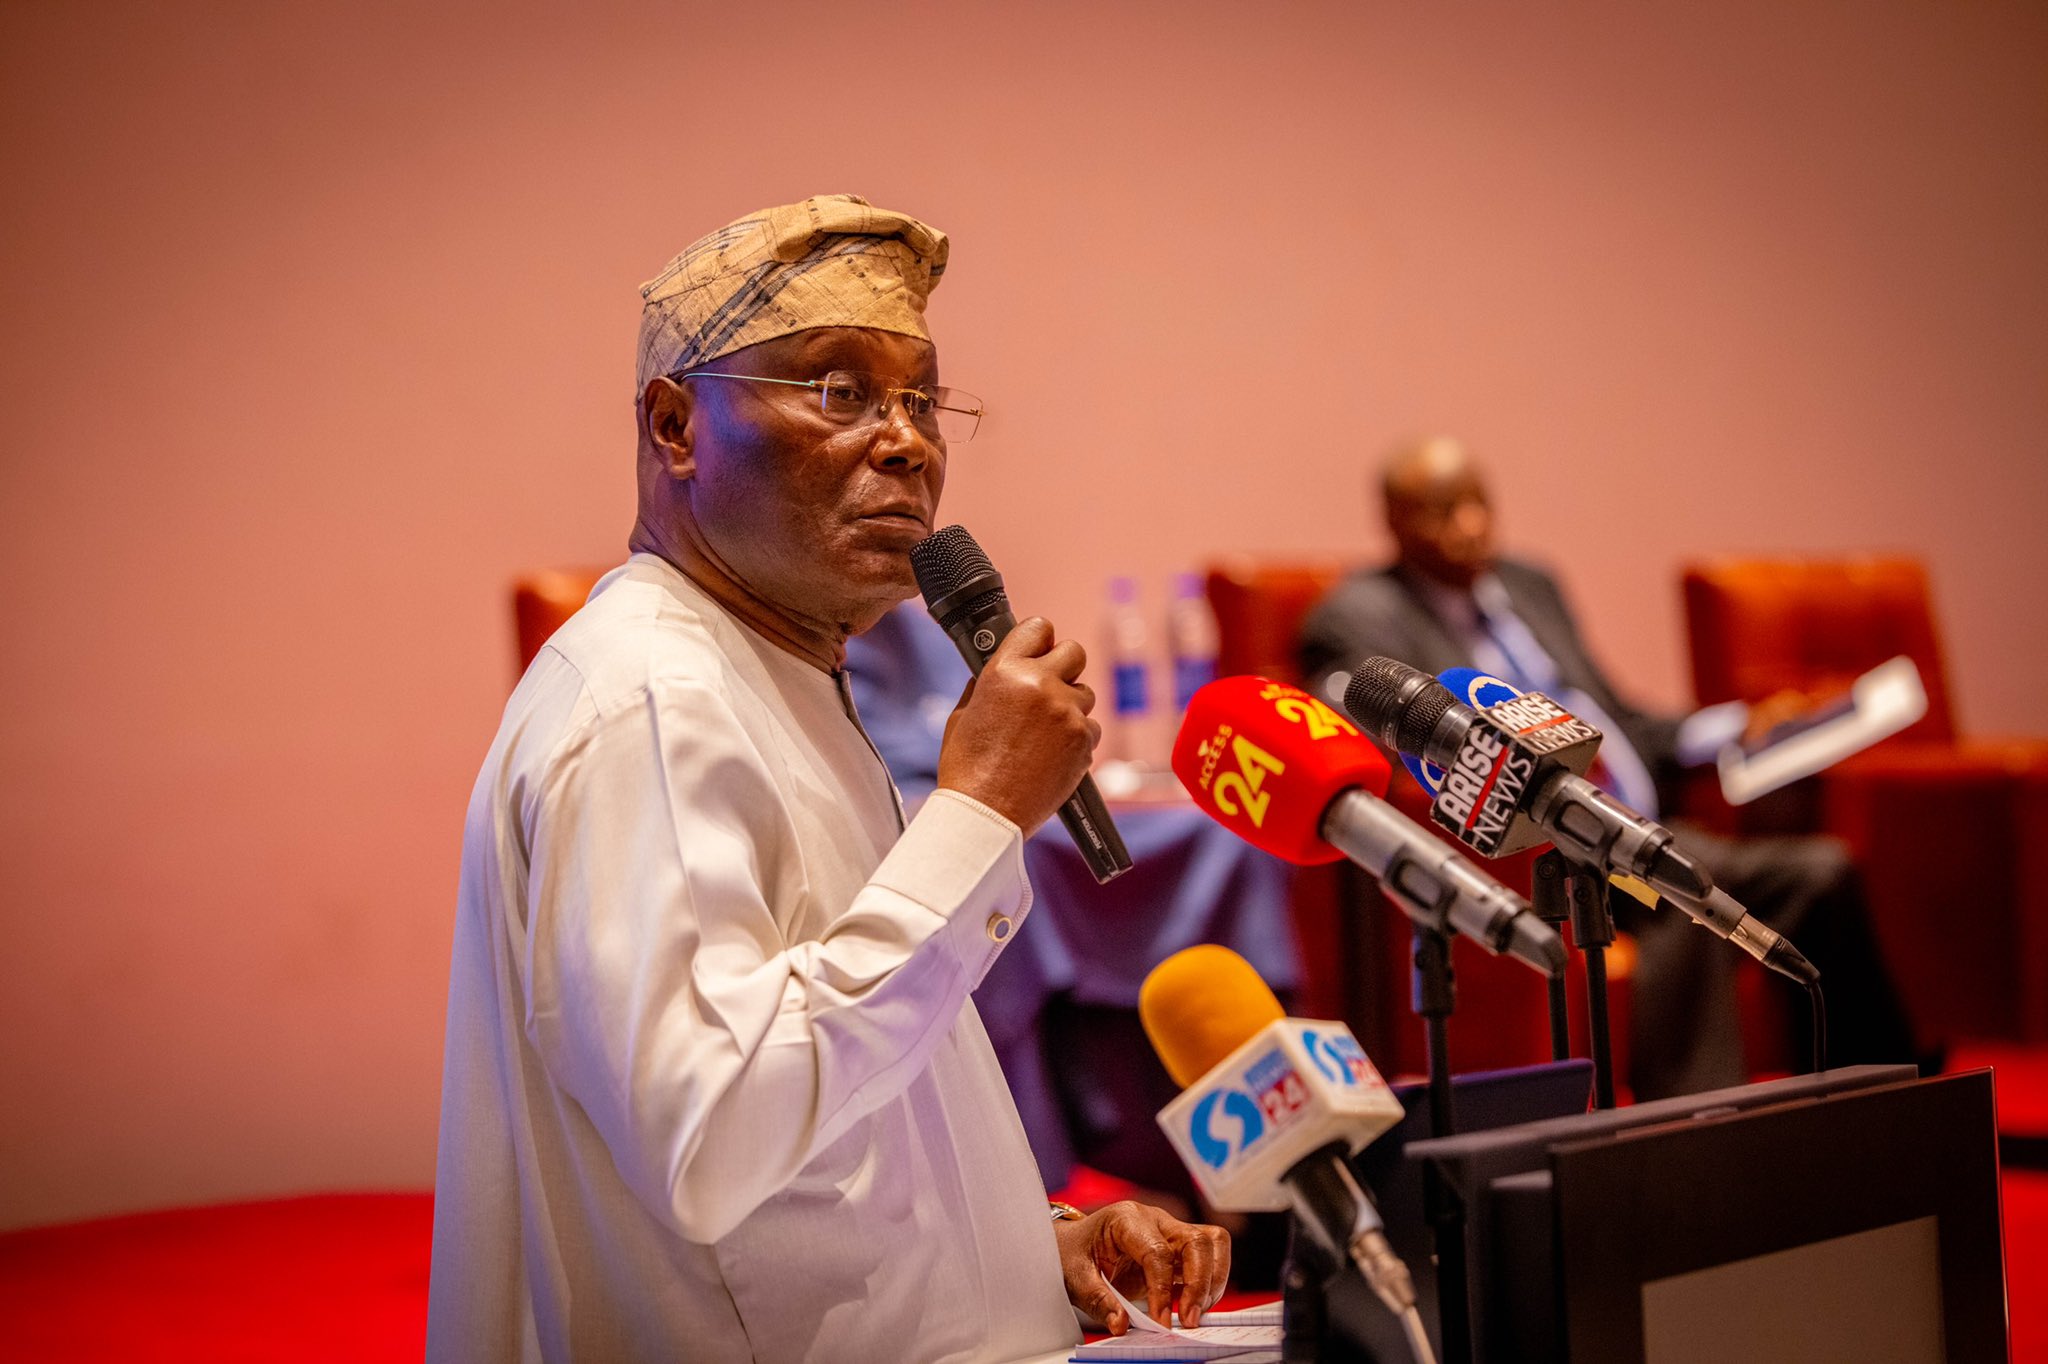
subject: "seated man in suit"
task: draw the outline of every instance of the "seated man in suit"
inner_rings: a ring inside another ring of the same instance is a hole
[[[1461,443],[1440,436],[1398,448],[1383,470],[1384,513],[1399,554],[1392,566],[1350,574],[1305,619],[1300,649],[1305,685],[1322,691],[1368,656],[1387,655],[1431,672],[1468,665],[1551,696],[1605,732],[1598,775],[1618,799],[1653,819],[1672,805],[1679,775],[1745,731],[1770,723],[1737,702],[1677,718],[1644,712],[1625,701],[1589,654],[1558,585],[1542,569],[1495,555],[1493,514],[1480,467]],[[1840,843],[1816,836],[1731,840],[1673,820],[1681,842],[1734,898],[1796,942],[1822,972],[1830,1016],[1830,1064],[1913,1060],[1914,1037],[1871,934],[1856,870]],[[1731,986],[1737,952],[1675,914],[1642,911],[1623,922],[1641,949],[1633,980],[1629,1081],[1639,1099],[1739,1084],[1745,1077]]]

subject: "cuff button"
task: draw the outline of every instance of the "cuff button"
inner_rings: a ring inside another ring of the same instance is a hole
[[[998,943],[1005,942],[1011,934],[1014,926],[1013,921],[1009,916],[999,913],[990,916],[986,924],[986,931],[989,938]]]

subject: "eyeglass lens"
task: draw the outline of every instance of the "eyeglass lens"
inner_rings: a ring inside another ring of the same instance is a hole
[[[823,412],[831,420],[847,423],[878,418],[892,396],[897,397],[914,428],[954,445],[970,440],[978,427],[982,406],[979,399],[960,390],[940,386],[896,387],[879,375],[860,371],[833,371],[819,381]]]

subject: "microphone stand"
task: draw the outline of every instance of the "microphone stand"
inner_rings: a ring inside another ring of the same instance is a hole
[[[1456,1000],[1448,934],[1419,926],[1414,933],[1412,1000],[1413,1011],[1424,1019],[1427,1037],[1431,1137],[1452,1136],[1456,1128],[1446,1026]],[[1439,1334],[1443,1364],[1469,1364],[1471,1356],[1463,1210],[1433,1161],[1424,1167],[1425,1216],[1432,1227],[1436,1252]]]
[[[1290,1213],[1287,1251],[1282,1272],[1282,1364],[1319,1364],[1328,1326],[1327,1282],[1336,1269],[1314,1237],[1304,1233],[1297,1215]]]
[[[1455,1006],[1455,987],[1448,934],[1440,930],[1417,926],[1413,940],[1412,1010],[1425,1021],[1432,1137],[1449,1136],[1455,1132],[1451,1070],[1448,1056],[1447,1021]]]
[[[1594,1068],[1594,1109],[1612,1109],[1616,1105],[1613,1066],[1606,951],[1617,940],[1609,902],[1610,888],[1603,870],[1568,859],[1554,848],[1538,860],[1539,867],[1546,858],[1556,857],[1571,924],[1571,939],[1585,958],[1590,1047]]]
[[[1532,908],[1540,919],[1561,934],[1572,913],[1567,883],[1569,867],[1562,854],[1553,847],[1535,859],[1532,870]],[[1570,1056],[1567,985],[1564,973],[1560,973],[1547,981],[1548,1013],[1553,1061],[1562,1061]]]
[[[1616,933],[1610,907],[1611,892],[1603,874],[1579,867],[1574,878],[1572,929],[1574,939],[1582,943],[1586,962],[1590,1036],[1595,1066],[1595,1109],[1613,1109],[1616,1103],[1609,1006],[1610,1002],[1605,950],[1615,942]]]

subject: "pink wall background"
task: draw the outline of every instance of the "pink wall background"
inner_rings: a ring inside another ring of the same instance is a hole
[[[1071,4],[622,8],[67,4],[0,7],[0,562],[9,594],[0,736],[6,988],[0,991],[0,1226],[287,1190],[425,1185],[432,1173],[446,961],[462,805],[512,677],[506,582],[524,566],[615,560],[628,524],[634,286],[688,240],[745,210],[819,191],[856,190],[953,233],[953,267],[933,306],[950,376],[998,413],[955,461],[947,510],[987,544],[1021,603],[1091,640],[1105,575],[1165,576],[1225,549],[1378,555],[1362,472],[1392,438],[1452,429],[1492,456],[1509,541],[1561,565],[1608,660],[1653,701],[1686,700],[1675,566],[1714,550],[1903,548],[1932,563],[1967,727],[2024,731],[2047,657],[2036,602],[2048,579],[2048,17],[2018,0],[1649,6],[1589,3],[1542,6]]]

